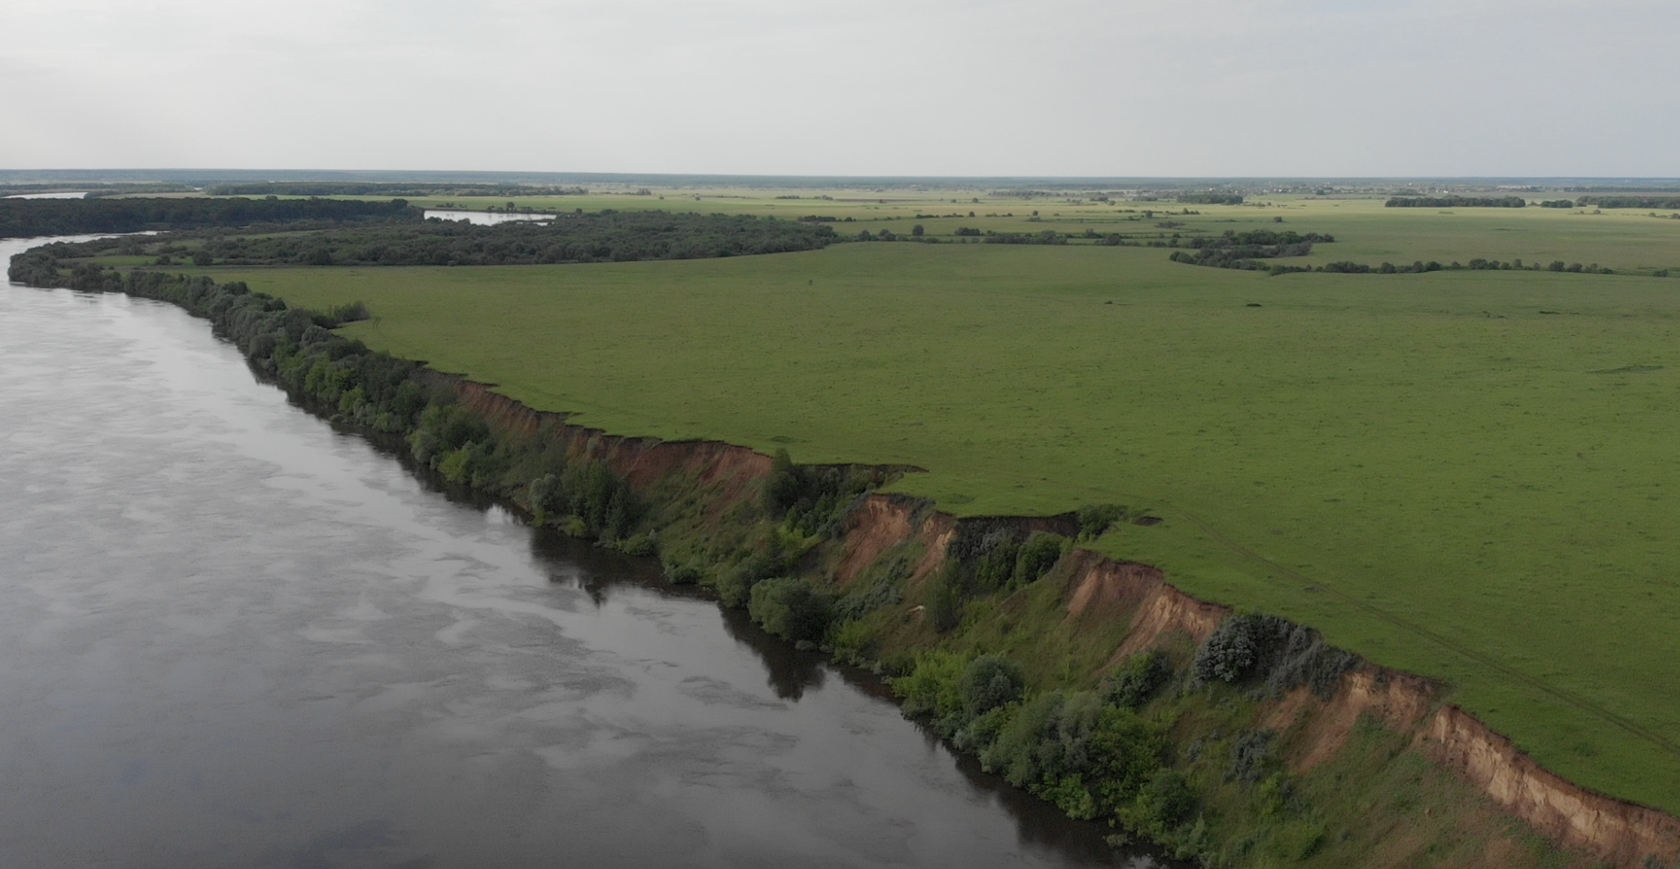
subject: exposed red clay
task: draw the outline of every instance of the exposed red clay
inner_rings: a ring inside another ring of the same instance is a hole
[[[1680,856],[1680,820],[1663,812],[1619,800],[1580,787],[1547,770],[1467,712],[1450,705],[1436,711],[1422,740],[1434,760],[1472,783],[1508,811],[1530,824],[1546,838],[1626,869],[1637,869],[1651,855],[1668,862]]]
[[[885,552],[911,539],[916,532],[913,522],[917,502],[912,499],[872,493],[847,519],[842,544],[842,556],[835,570],[835,580],[843,586],[850,584],[862,571],[872,564]]]

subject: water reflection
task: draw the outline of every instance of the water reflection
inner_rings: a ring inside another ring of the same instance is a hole
[[[477,225],[494,225],[510,222],[525,222],[530,221],[545,222],[555,219],[557,215],[549,214],[506,212],[494,212],[448,209],[426,209],[423,214],[425,219],[436,219],[448,221],[461,221]]]

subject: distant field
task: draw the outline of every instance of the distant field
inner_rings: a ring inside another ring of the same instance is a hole
[[[1564,775],[1613,794],[1680,811],[1680,472],[1680,279],[1517,272],[1266,276],[1170,263],[1160,248],[864,244],[805,254],[682,262],[544,267],[208,271],[313,307],[364,299],[378,319],[349,329],[375,346],[498,385],[508,395],[618,433],[727,440],[768,451],[786,445],[799,461],[897,462],[927,468],[897,486],[960,514],[1054,513],[1101,501],[1155,509],[1167,522],[1110,533],[1099,549],[1162,566],[1192,594],[1300,619],[1372,659],[1460,685],[1457,700]],[[1680,220],[1548,211],[1399,215],[1364,202],[1303,202],[1299,208],[1198,208],[1194,220],[1258,224],[1280,214],[1296,229],[1335,232],[1334,259],[1515,257],[1680,266]]]

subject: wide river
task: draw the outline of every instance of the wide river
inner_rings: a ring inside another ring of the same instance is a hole
[[[237,352],[176,307],[142,300],[8,286],[0,291],[0,861],[5,867],[552,867],[1152,866],[1149,857],[1111,854],[1096,825],[1073,823],[961,761],[898,712],[877,684],[764,636],[738,613],[662,584],[655,563],[617,556],[525,525],[499,507],[450,500],[361,437],[336,431],[254,378]],[[27,245],[0,242],[0,263]]]

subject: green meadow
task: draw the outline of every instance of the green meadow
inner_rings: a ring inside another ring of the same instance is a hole
[[[961,515],[1052,514],[1099,502],[1147,509],[1165,522],[1114,530],[1095,545],[1109,555],[1156,564],[1193,595],[1300,620],[1374,661],[1451,682],[1457,701],[1569,779],[1635,801],[1680,812],[1680,278],[1517,271],[1446,271],[1415,275],[1261,274],[1173,264],[1161,248],[1100,246],[1076,241],[1065,246],[847,244],[812,253],[694,261],[524,267],[206,270],[310,308],[364,300],[376,318],[345,329],[376,347],[493,384],[512,398],[618,434],[719,439],[768,451],[784,446],[801,462],[893,463],[919,467],[894,486]],[[716,202],[668,191],[658,197],[558,197],[557,207],[664,208],[853,217],[835,229],[947,234],[960,225],[1015,232],[1123,232],[1135,239],[1268,226],[1335,234],[1307,262],[1509,259],[1595,263],[1626,273],[1680,267],[1680,220],[1646,214],[1530,209],[1385,209],[1371,200],[1288,200],[1240,206],[1155,205],[882,193],[890,201],[780,200],[767,191]],[[961,210],[964,218],[915,218]]]

